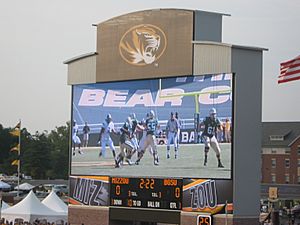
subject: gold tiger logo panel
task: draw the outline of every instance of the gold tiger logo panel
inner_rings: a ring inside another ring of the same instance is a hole
[[[130,29],[124,34],[120,41],[119,50],[120,54],[125,61],[132,65],[141,66],[151,64],[158,60],[165,50],[167,46],[167,39],[165,34],[159,27],[149,24],[141,24]]]
[[[192,74],[192,64],[193,16],[193,12],[188,10],[163,9],[161,10],[150,10],[132,13],[117,17],[101,23],[97,27],[97,52],[98,52],[96,65],[97,71],[97,82],[137,79],[161,77],[187,75]]]

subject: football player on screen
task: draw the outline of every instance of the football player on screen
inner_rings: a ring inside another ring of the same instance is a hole
[[[167,123],[166,127],[167,137],[168,138],[167,145],[167,159],[171,158],[170,157],[170,145],[173,141],[174,146],[175,156],[175,160],[178,156],[178,135],[179,125],[178,121],[175,117],[174,113],[172,111],[170,117],[170,118]]]
[[[128,152],[126,157],[130,160],[131,158],[136,152],[139,147],[138,141],[137,138],[137,133],[138,131],[142,131],[144,129],[139,123],[136,117],[136,115],[135,113],[131,113],[129,117],[127,119],[128,125],[129,123],[130,140],[133,147],[133,149],[129,151]]]
[[[73,151],[72,155],[75,156],[75,149],[77,144],[78,148],[78,153],[81,154],[82,154],[82,151],[80,149],[81,145],[81,141],[78,135],[78,128],[79,130],[77,123],[76,125],[76,120],[73,120],[72,136],[73,150]]]
[[[125,157],[126,156],[126,160],[125,158],[126,162],[130,165],[132,165],[132,163],[128,157],[126,155],[126,151],[124,150],[127,150],[127,155],[129,155],[131,158],[131,153],[135,147],[134,146],[132,143],[131,138],[130,126],[131,122],[132,122],[130,117],[128,117],[126,121],[119,131],[121,131],[120,140],[120,152],[117,158],[117,160],[116,167],[120,167],[121,164]]]
[[[153,151],[150,145],[147,149],[143,149],[146,140],[147,134],[146,120],[144,119],[142,119],[139,124],[141,128],[139,131],[142,132],[142,136],[139,142],[139,146],[137,150],[137,156],[138,160],[134,163],[137,165],[139,164],[139,162],[143,156],[146,150],[148,149],[150,154],[153,155]],[[146,119],[149,118],[149,113],[147,113],[146,118]]]
[[[147,118],[146,123],[146,138],[139,154],[136,164],[139,164],[140,161],[147,148],[150,146],[153,152],[154,164],[155,165],[159,165],[159,159],[157,150],[157,146],[155,134],[156,128],[157,130],[158,123],[157,118],[156,120],[154,112],[152,109],[149,114],[149,118]]]
[[[179,126],[179,128],[177,134],[177,143],[178,141],[177,147],[179,150],[180,136],[180,132],[183,125],[183,121],[179,118],[179,115],[177,111],[175,114],[175,118],[177,119]]]
[[[100,138],[99,138],[101,142],[101,150],[99,154],[99,157],[103,156],[105,159],[106,151],[106,146],[107,144],[110,148],[112,152],[115,162],[116,166],[117,164],[116,155],[115,151],[115,147],[112,140],[110,136],[112,132],[113,133],[116,133],[114,126],[114,123],[113,123],[111,114],[108,114],[105,119],[102,125],[102,127],[100,133]]]
[[[216,133],[217,129],[220,129],[221,125],[221,124],[220,120],[216,117],[216,109],[212,107],[209,111],[209,116],[205,118],[204,119],[200,124],[200,128],[204,126],[204,130],[202,134],[202,138],[205,146],[204,151],[205,152],[204,165],[205,167],[207,164],[207,158],[210,147],[212,147],[216,154],[216,156],[218,160],[218,165],[219,169],[224,167],[221,161],[220,155],[221,151],[219,144],[216,138]]]

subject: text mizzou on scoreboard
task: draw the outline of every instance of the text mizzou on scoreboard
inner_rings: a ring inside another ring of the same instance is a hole
[[[117,177],[110,177],[110,206],[126,207],[147,208],[159,209],[182,210],[182,193],[183,179],[171,179],[149,178],[139,178]]]

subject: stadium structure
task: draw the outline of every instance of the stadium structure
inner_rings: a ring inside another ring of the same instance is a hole
[[[118,224],[179,224],[184,225],[197,224],[202,225],[215,224],[252,225],[259,224],[260,198],[260,174],[262,82],[263,48],[222,43],[222,18],[231,15],[197,10],[171,9],[153,9],[122,15],[97,24],[97,51],[75,57],[64,62],[68,67],[68,83],[72,88],[70,146],[70,179],[69,224],[113,225]],[[130,140],[136,137],[140,145],[144,129],[151,136],[141,153],[138,148],[121,141],[122,135],[127,134]],[[221,132],[218,138],[216,128],[225,129],[227,120],[231,122],[230,129],[230,141],[225,140]],[[89,143],[86,147],[80,146],[84,136],[83,129],[85,123],[89,124]],[[125,121],[130,124],[136,119],[136,133],[128,133]],[[175,126],[168,125],[170,119],[176,113],[180,115]],[[204,136],[212,131],[211,146],[207,147]],[[213,121],[214,127],[206,127],[205,119]],[[123,150],[127,160],[117,162]],[[173,131],[177,137],[171,141],[167,138]],[[215,143],[212,138],[216,139],[221,151],[214,147]],[[212,109],[216,113],[219,123],[211,114]]]

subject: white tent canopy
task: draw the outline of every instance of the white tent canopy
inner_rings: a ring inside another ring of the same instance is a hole
[[[65,213],[67,216],[68,210],[68,206],[58,197],[54,191],[50,191],[52,192],[41,202],[49,208],[53,210],[58,212]]]
[[[45,219],[49,222],[55,222],[59,220],[62,220],[67,221],[67,217],[65,214],[53,211],[46,206],[40,202],[33,192],[34,191],[30,191],[30,192],[22,201],[15,205],[9,208],[2,211],[2,217],[9,221],[13,221],[17,218],[22,218],[24,221],[33,222],[37,219],[41,220]]]
[[[10,207],[6,202],[2,201],[1,211],[2,211]]]
[[[27,191],[32,190],[35,186],[32,185],[28,183],[24,183],[20,185],[15,187],[14,189],[16,190],[20,190]]]
[[[0,187],[1,191],[3,189],[10,189],[11,187],[12,186],[0,180]]]

